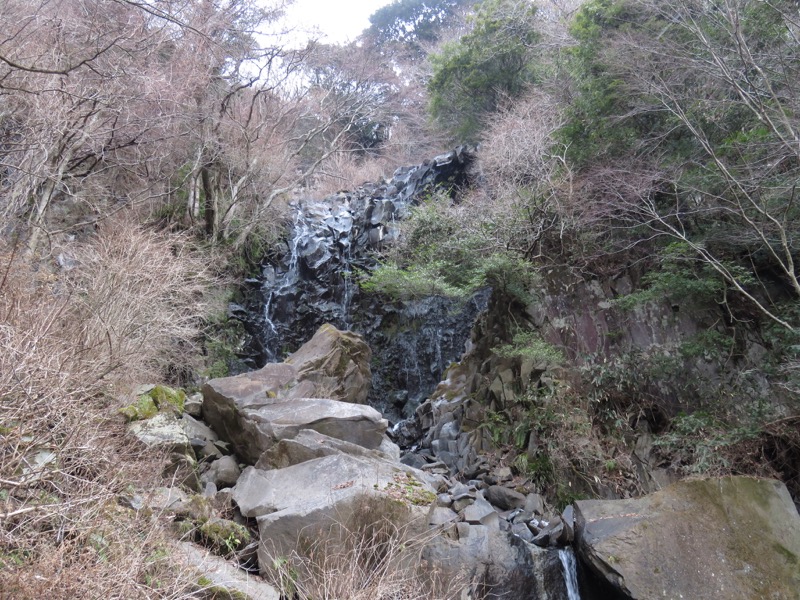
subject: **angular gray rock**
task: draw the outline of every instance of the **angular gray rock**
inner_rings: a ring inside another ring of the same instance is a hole
[[[149,447],[155,447],[174,452],[187,453],[191,451],[189,440],[180,422],[172,412],[161,412],[148,419],[133,422],[129,424],[128,429],[136,438]]]
[[[481,495],[478,495],[473,503],[466,507],[463,512],[465,522],[472,524],[481,524],[492,515],[496,515],[497,513],[490,503],[485,500]]]
[[[502,510],[510,510],[516,508],[521,508],[525,506],[526,501],[526,497],[522,494],[506,487],[498,485],[491,485],[484,492],[484,497],[492,504]]]
[[[428,520],[428,524],[432,526],[437,526],[455,522],[459,520],[459,515],[449,508],[438,506],[434,506],[431,510]]]
[[[255,464],[264,452],[269,451],[279,440],[295,438],[303,429],[311,429],[325,435],[370,449],[378,449],[383,442],[388,423],[376,410],[368,406],[321,398],[300,398],[284,401],[269,400],[256,404],[228,406],[225,431],[237,454],[250,464]]]
[[[221,557],[214,555],[203,549],[189,542],[182,542],[178,544],[172,557],[182,564],[182,572],[193,571],[197,574],[197,590],[199,597],[230,598],[240,598],[250,600],[280,600],[281,596],[277,590],[259,577],[247,573]]]
[[[194,440],[199,440],[203,442],[216,442],[219,438],[216,433],[207,425],[188,414],[183,414],[180,420],[181,426],[192,444],[195,445]]]
[[[275,444],[261,456],[254,466],[258,469],[267,470],[284,468],[314,459],[337,454],[344,454],[390,460],[395,460],[396,454],[395,450],[396,446],[385,437],[378,449],[371,450],[357,444],[323,434],[312,429],[302,429],[291,439],[282,439]]]
[[[556,550],[544,550],[531,546],[518,537],[494,527],[459,523],[455,530],[460,534],[457,540],[446,536],[437,536],[424,548],[422,557],[439,570],[445,577],[460,574],[473,583],[470,597],[480,597],[489,600],[539,600],[568,598],[560,561]]]
[[[236,460],[233,456],[227,455],[211,463],[207,471],[201,475],[200,479],[202,483],[213,483],[217,489],[231,487],[235,485],[241,473],[239,466]]]
[[[308,428],[371,448],[379,447],[387,425],[378,412],[366,406],[356,405],[365,401],[370,383],[369,365],[371,354],[369,348],[358,335],[340,331],[329,325],[323,325],[314,337],[283,363],[269,364],[259,370],[232,377],[210,380],[203,388],[203,415],[207,423],[225,440],[231,443],[236,453],[247,463],[254,464],[276,441],[293,437],[301,429]]]
[[[285,556],[292,552],[303,537],[311,539],[337,522],[344,522],[365,498],[376,498],[399,503],[411,510],[418,508],[423,511],[420,517],[424,519],[430,505],[436,498],[434,490],[425,483],[425,475],[419,471],[385,460],[336,454],[310,460],[287,468],[265,471],[249,467],[245,469],[233,491],[233,498],[244,516],[257,518],[261,543],[259,547],[259,563],[267,566],[275,556]]]
[[[589,500],[575,502],[576,537],[579,555],[595,572],[629,597],[639,600],[693,598],[707,600],[749,600],[757,598],[796,600],[800,597],[800,517],[784,484],[778,481],[743,477],[726,477],[701,480],[684,480],[644,498],[625,500]]]

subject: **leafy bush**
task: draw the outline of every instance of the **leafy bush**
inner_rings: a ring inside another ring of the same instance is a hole
[[[479,6],[471,31],[456,42],[445,45],[441,52],[431,56],[433,74],[428,85],[431,96],[430,111],[434,118],[460,141],[475,141],[479,136],[485,117],[497,108],[499,99],[505,95],[514,97],[520,95],[532,79],[531,48],[539,36],[534,29],[535,8],[533,4],[508,0],[484,0]]]
[[[360,286],[367,291],[383,293],[397,299],[409,299],[432,295],[439,295],[460,300],[466,299],[479,289],[490,286],[510,299],[524,305],[532,300],[530,289],[538,280],[532,265],[517,253],[507,250],[497,236],[496,225],[475,211],[475,206],[453,205],[446,194],[439,193],[434,195],[421,205],[413,209],[408,220],[401,224],[401,241],[391,249],[389,255],[379,267],[361,277]]]
[[[662,260],[658,268],[647,273],[642,277],[641,289],[615,300],[615,304],[625,309],[631,309],[644,303],[668,299],[673,302],[686,302],[695,306],[714,304],[723,301],[726,285],[721,276],[708,265],[700,264],[687,257],[687,250],[684,245],[675,243],[669,246],[664,253]]]
[[[543,340],[537,332],[529,331],[521,331],[514,335],[511,343],[502,345],[494,349],[494,353],[501,357],[508,358],[521,358],[530,360],[538,364],[544,364],[552,366],[560,364],[564,359],[563,353],[552,345]]]
[[[385,263],[361,279],[360,284],[365,291],[384,294],[393,298],[403,300],[415,299],[430,296],[440,296],[463,299],[466,295],[466,290],[455,286],[448,283],[442,274],[448,271],[447,264],[440,262],[436,262],[425,265],[412,265],[406,268],[401,268],[395,264]]]

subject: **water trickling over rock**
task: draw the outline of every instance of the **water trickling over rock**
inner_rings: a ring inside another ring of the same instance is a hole
[[[581,600],[579,591],[577,571],[577,565],[575,555],[571,547],[563,548],[558,551],[560,560],[564,571],[564,578],[568,596],[568,600]]]
[[[454,192],[467,183],[467,170],[473,155],[461,147],[417,166],[398,169],[390,181],[380,184],[367,184],[351,192],[341,192],[321,200],[304,200],[296,204],[294,219],[285,254],[278,260],[264,265],[255,300],[251,301],[249,327],[257,345],[257,366],[280,359],[309,339],[322,323],[331,323],[342,329],[350,329],[364,335],[373,351],[373,384],[369,401],[394,421],[409,415],[436,385],[447,365],[461,355],[476,315],[485,308],[488,292],[479,293],[471,301],[461,304],[437,296],[406,302],[389,302],[384,298],[362,292],[357,283],[358,275],[376,267],[374,253],[398,237],[397,222],[408,215],[410,207],[438,187]]]

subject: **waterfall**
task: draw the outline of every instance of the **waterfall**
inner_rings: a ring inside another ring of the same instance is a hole
[[[567,590],[568,600],[580,600],[579,588],[577,578],[577,566],[575,556],[571,547],[559,549],[559,557],[563,567],[564,573],[564,578]]]
[[[280,359],[310,339],[324,322],[364,335],[373,352],[372,383],[369,402],[392,420],[408,417],[436,386],[446,365],[462,356],[474,318],[487,306],[488,293],[477,294],[473,302],[462,304],[440,297],[431,297],[402,302],[364,293],[358,286],[358,276],[376,267],[375,254],[398,236],[397,222],[406,216],[411,206],[437,185],[452,189],[464,184],[471,155],[463,148],[417,166],[398,169],[391,180],[376,184],[366,184],[351,192],[341,192],[320,200],[307,198],[295,204],[295,214],[285,253],[263,264],[257,295],[248,301],[248,320],[243,321],[254,341],[249,349],[257,367]]]

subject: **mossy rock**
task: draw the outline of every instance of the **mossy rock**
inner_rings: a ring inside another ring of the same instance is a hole
[[[246,546],[251,540],[250,532],[243,526],[231,520],[219,518],[211,518],[202,523],[198,529],[198,533],[203,543],[216,553],[226,556],[232,554]]]
[[[148,419],[154,416],[158,413],[158,409],[153,399],[148,395],[143,395],[138,397],[136,401],[118,411],[126,418],[128,422]]]
[[[174,389],[167,386],[157,385],[151,389],[138,397],[135,402],[123,408],[119,411],[129,422],[141,420],[145,420],[151,418],[161,411],[168,410],[173,411],[179,415],[184,412],[186,397],[186,393],[180,389]]]
[[[171,408],[175,410],[178,414],[183,414],[186,400],[186,393],[181,389],[174,389],[167,386],[157,385],[149,392],[146,395],[153,399],[160,410],[165,410]]]
[[[202,595],[205,600],[251,600],[250,596],[245,593],[238,590],[228,588],[215,584],[212,580],[202,575],[197,581],[197,585],[200,589],[198,590]]]

